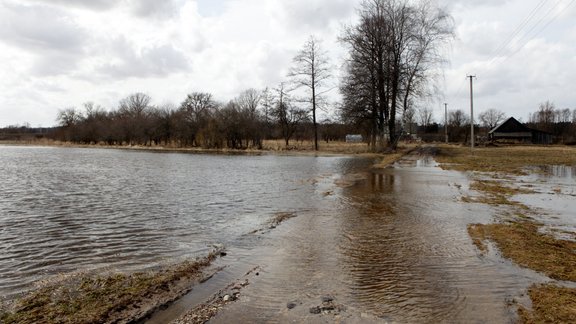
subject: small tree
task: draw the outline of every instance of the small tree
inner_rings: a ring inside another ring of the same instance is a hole
[[[277,90],[278,94],[278,100],[275,109],[273,110],[273,114],[280,128],[286,147],[289,147],[289,142],[301,123],[307,119],[306,111],[297,108],[291,105],[284,89],[284,85],[282,82]]]
[[[424,127],[424,128],[428,128],[433,122],[433,110],[430,108],[426,106],[418,108],[418,116],[420,125]]]
[[[315,37],[311,36],[299,53],[294,57],[293,61],[294,65],[290,71],[289,76],[297,88],[305,87],[309,92],[309,102],[311,105],[312,118],[314,131],[314,140],[315,150],[318,150],[318,137],[317,110],[320,99],[322,95],[321,88],[324,87],[326,82],[330,77],[329,65],[326,53],[320,48],[320,43]]]
[[[505,113],[501,111],[494,109],[489,109],[479,115],[480,121],[482,122],[483,126],[489,129],[490,130],[496,127],[497,126],[502,122],[503,122],[506,117]]]

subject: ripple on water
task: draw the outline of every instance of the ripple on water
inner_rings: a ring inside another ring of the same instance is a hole
[[[313,187],[299,185],[307,180],[333,171],[336,165],[349,158],[327,157],[224,156],[177,154],[161,154],[115,150],[17,147],[0,147],[0,274],[0,295],[10,296],[31,287],[33,282],[54,274],[86,269],[115,269],[120,271],[144,269],[159,262],[169,262],[184,257],[194,257],[207,252],[215,242],[233,246],[238,242],[242,245],[257,243],[240,240],[241,236],[259,227],[277,212],[296,211],[307,208],[317,194]]]

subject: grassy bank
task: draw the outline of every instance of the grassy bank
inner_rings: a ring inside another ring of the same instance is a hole
[[[541,226],[532,222],[518,221],[518,222],[490,224],[485,225],[481,224],[475,224],[468,227],[469,234],[479,249],[485,251],[486,247],[484,241],[488,239],[496,243],[503,256],[512,260],[521,266],[532,269],[547,275],[552,279],[572,281],[576,281],[576,242],[557,239],[550,235],[544,234],[539,231]]]
[[[202,279],[204,270],[219,256],[222,251],[214,251],[205,257],[192,261],[188,261],[155,271],[141,272],[130,274],[113,274],[106,276],[81,276],[60,284],[45,286],[22,297],[5,309],[0,311],[0,323],[12,324],[21,323],[98,323],[130,322],[141,319],[159,307],[174,300],[189,291],[192,284]]]
[[[491,224],[473,224],[468,226],[468,232],[473,242],[483,254],[487,251],[486,240],[493,241],[503,256],[521,266],[532,269],[557,280],[576,281],[576,242],[556,238],[541,231],[542,225],[531,221],[527,214],[534,213],[527,206],[513,201],[511,197],[516,194],[530,194],[529,190],[511,187],[510,180],[504,184],[501,180],[511,175],[524,175],[532,167],[556,165],[576,166],[576,147],[538,146],[511,146],[480,148],[471,149],[467,147],[451,146],[441,146],[436,158],[443,168],[462,171],[485,172],[493,175],[493,180],[476,178],[470,185],[470,189],[480,192],[480,196],[462,198],[467,202],[504,206],[507,210],[506,218],[502,215],[502,222]],[[533,285],[528,292],[533,305],[531,309],[520,306],[518,311],[520,323],[570,323],[576,321],[576,289],[551,285]]]

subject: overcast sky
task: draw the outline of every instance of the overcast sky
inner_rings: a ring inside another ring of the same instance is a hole
[[[119,100],[134,92],[144,92],[151,96],[154,104],[172,103],[177,105],[192,91],[212,92],[219,101],[228,101],[244,89],[274,87],[285,79],[292,58],[311,34],[322,39],[324,48],[329,51],[336,75],[346,53],[337,40],[343,26],[354,22],[358,0],[29,0],[0,0],[0,127],[28,122],[32,126],[53,126],[59,109],[81,106],[89,100],[110,110],[116,108]],[[457,35],[448,51],[450,64],[445,67],[444,77],[439,80],[438,100],[430,103],[435,112],[436,121],[443,122],[444,101],[449,104],[449,109],[469,109],[469,86],[466,75],[475,74],[475,113],[494,108],[527,121],[529,112],[534,112],[542,101],[551,100],[559,108],[576,108],[576,0],[444,0],[455,21]]]

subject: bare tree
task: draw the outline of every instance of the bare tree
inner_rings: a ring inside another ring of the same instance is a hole
[[[249,141],[253,142],[251,146],[260,149],[262,148],[262,141],[263,131],[261,123],[261,117],[258,108],[262,99],[262,93],[255,89],[249,89],[242,92],[235,100],[240,111],[241,125],[243,128],[244,138],[247,142],[245,147],[250,147]]]
[[[314,130],[314,140],[315,150],[318,150],[318,139],[317,110],[321,97],[323,93],[321,89],[326,86],[326,82],[330,77],[330,70],[326,52],[323,51],[320,45],[320,41],[311,36],[300,51],[293,59],[294,64],[289,73],[289,76],[297,88],[305,87],[309,93],[309,102],[311,105],[312,118]]]
[[[290,140],[298,128],[299,124],[303,121],[307,119],[306,111],[297,108],[292,105],[286,93],[284,83],[281,83],[278,89],[275,90],[278,92],[278,99],[273,113],[279,125],[286,147],[288,147]]]
[[[411,134],[412,134],[416,133],[416,129],[413,128],[413,125],[416,121],[416,112],[414,108],[410,107],[404,111],[403,120],[404,123],[407,128],[406,131]]]
[[[340,91],[343,96],[343,102],[340,108],[340,116],[343,121],[350,124],[368,134],[370,147],[373,153],[376,151],[377,141],[384,125],[382,118],[379,118],[379,112],[378,97],[376,91],[375,71],[371,69],[373,65],[363,64],[366,62],[360,57],[362,53],[355,51],[350,52],[351,57],[346,64],[346,72],[347,76],[341,80]]]
[[[263,124],[264,130],[264,139],[269,139],[272,135],[272,123],[274,104],[275,98],[272,90],[267,87],[261,92],[261,112],[263,120],[264,126]]]
[[[507,115],[503,112],[499,110],[493,109],[489,109],[479,115],[480,121],[482,122],[483,126],[491,130],[493,129],[505,120],[506,116]]]
[[[84,117],[80,111],[73,107],[69,107],[59,111],[57,116],[57,120],[60,126],[65,128],[67,127],[71,127],[77,125]]]
[[[219,106],[213,99],[212,94],[201,92],[193,92],[188,94],[185,100],[181,103],[178,113],[181,118],[179,122],[178,131],[181,142],[186,146],[189,145],[199,145],[196,142],[196,136],[203,124],[205,124],[214,111]]]
[[[469,121],[469,117],[463,110],[459,109],[458,110],[454,110],[449,112],[449,125],[453,127],[461,127],[465,126],[468,122]]]
[[[120,101],[120,111],[126,112],[132,116],[142,116],[147,108],[149,107],[151,100],[149,96],[143,93],[135,93],[131,95]]]
[[[557,122],[562,123],[570,123],[571,119],[571,113],[570,109],[566,108],[565,109],[559,110],[557,111],[558,115]]]
[[[363,87],[371,92],[373,109],[372,117],[378,120],[372,124],[380,129],[382,139],[387,138],[389,146],[396,146],[396,116],[400,109],[408,110],[413,97],[425,95],[425,87],[432,75],[433,67],[444,61],[439,50],[453,35],[453,24],[450,16],[438,8],[434,7],[427,1],[415,2],[407,0],[363,0],[360,10],[360,22],[355,26],[347,28],[342,39],[350,48],[350,60],[355,61],[348,73],[363,73],[363,78],[353,78],[371,84]],[[359,102],[345,98],[345,102]],[[354,93],[344,93],[345,97]]]
[[[432,123],[433,121],[433,111],[430,107],[424,106],[418,109],[418,120],[421,126],[428,128]]]

